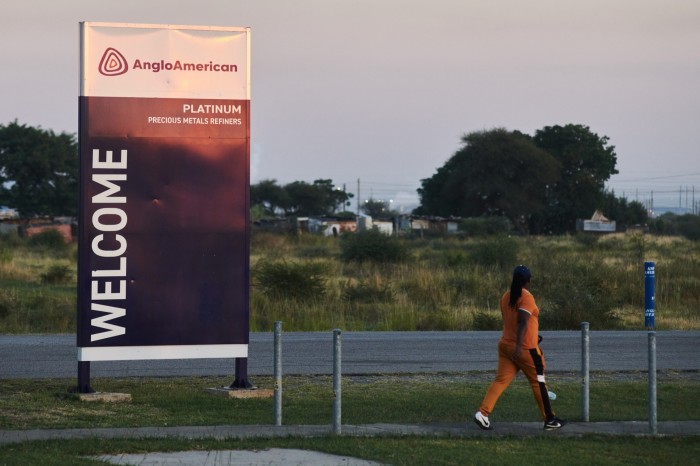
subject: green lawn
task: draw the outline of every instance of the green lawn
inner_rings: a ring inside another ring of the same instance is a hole
[[[0,446],[0,465],[29,464],[62,465],[99,464],[86,456],[131,452],[225,449],[300,448],[358,457],[395,465],[456,464],[647,464],[695,464],[700,453],[698,438],[670,438],[585,436],[578,438],[538,437],[532,438],[434,438],[412,437],[354,438],[345,437],[236,440],[180,440],[176,439],[130,440],[84,440],[31,442]],[[99,391],[126,392],[133,396],[132,403],[83,403],[67,393],[75,381],[67,379],[35,380],[5,380],[0,383],[0,429],[12,429],[267,424],[273,424],[273,402],[272,398],[239,400],[207,394],[206,389],[227,384],[230,380],[203,378],[145,378],[93,379],[93,387]],[[409,375],[349,376],[343,379],[343,424],[461,422],[472,428],[471,419],[488,385],[491,374],[478,373]],[[617,374],[592,373],[590,406],[591,421],[647,420],[647,382],[641,373]],[[333,392],[331,376],[302,377],[288,375],[283,382],[283,424],[331,424]],[[658,420],[700,420],[700,378],[698,374],[664,372],[659,374],[658,395]],[[509,388],[499,402],[492,416],[492,421],[537,421],[540,417],[526,381],[519,378]],[[572,374],[550,373],[549,382],[559,395],[553,403],[559,415],[574,421],[580,419],[580,381]],[[260,388],[272,388],[272,377],[254,377]]]

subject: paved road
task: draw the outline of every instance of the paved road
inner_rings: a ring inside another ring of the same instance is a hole
[[[344,374],[455,372],[489,370],[494,371],[496,362],[496,345],[501,332],[343,332],[342,337],[342,369]],[[75,336],[69,334],[20,336],[0,335],[0,379],[19,378],[50,378],[75,377],[77,373]],[[648,331],[591,331],[590,336],[590,371],[633,371],[648,369]],[[92,377],[205,375],[232,376],[234,372],[234,359],[199,359],[193,360],[127,361],[91,362]],[[308,333],[284,333],[282,339],[283,374],[332,374],[333,332]],[[660,331],[656,333],[657,370],[700,370],[700,331]],[[554,331],[542,333],[544,339],[541,346],[546,356],[549,371],[581,371],[581,331]],[[271,333],[252,333],[250,339],[248,370],[250,376],[273,374],[273,337]]]

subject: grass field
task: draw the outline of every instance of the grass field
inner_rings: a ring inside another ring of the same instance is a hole
[[[174,439],[132,440],[88,440],[30,442],[0,447],[0,464],[100,464],[84,456],[111,453],[219,449],[302,448],[358,457],[397,465],[438,464],[653,464],[662,461],[666,464],[694,464],[700,452],[700,443],[696,438],[654,438],[586,436],[579,438],[544,437],[487,439],[399,437],[379,438],[290,438],[259,440],[178,440]],[[82,403],[68,394],[72,380],[3,380],[0,401],[0,429],[26,429],[49,428],[273,424],[273,399],[238,400],[209,395],[205,389],[228,382],[213,378],[124,378],[120,379],[94,379],[96,390],[129,392],[134,400],[130,403]],[[488,386],[491,374],[479,373],[453,374],[358,376],[343,378],[343,420],[344,424],[464,422],[465,429],[474,429],[471,418]],[[647,420],[646,383],[642,374],[615,374],[593,373],[591,390],[591,421]],[[330,425],[332,418],[332,382],[329,376],[308,377],[284,377],[283,388],[283,424]],[[700,380],[696,374],[667,372],[659,375],[658,420],[700,420]],[[518,379],[508,388],[491,417],[495,425],[502,421],[537,421],[539,414],[529,388],[523,379]],[[559,394],[553,404],[559,416],[580,421],[579,382],[573,374],[550,374],[550,384]],[[260,377],[255,382],[262,388],[271,388],[273,381],[268,377]]]
[[[495,330],[501,326],[497,300],[508,285],[513,264],[527,263],[533,271],[533,291],[542,310],[540,326],[543,330],[578,329],[581,321],[589,321],[592,329],[644,329],[644,260],[656,261],[656,329],[661,330],[700,330],[700,244],[683,238],[618,234],[605,236],[446,238],[396,240],[402,251],[402,261],[383,262],[343,260],[342,240],[306,234],[298,236],[254,232],[251,241],[251,276],[250,319],[251,331],[269,331],[277,320],[283,321],[287,331],[324,331],[330,329],[396,331],[436,330]],[[64,245],[0,236],[0,333],[73,333],[76,329],[76,245]]]

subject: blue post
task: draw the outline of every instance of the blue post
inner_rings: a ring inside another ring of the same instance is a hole
[[[655,262],[645,262],[645,327],[649,330],[654,330],[655,324]]]

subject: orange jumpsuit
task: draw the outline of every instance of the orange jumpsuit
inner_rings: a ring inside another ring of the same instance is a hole
[[[538,345],[538,321],[539,309],[536,304],[533,295],[523,287],[522,294],[517,303],[515,308],[509,307],[510,291],[506,292],[501,299],[500,305],[503,319],[503,333],[498,345],[498,367],[496,377],[488,390],[480,407],[480,412],[487,417],[493,410],[496,403],[500,396],[517,374],[518,370],[522,370],[529,382],[543,418],[546,421],[554,417],[551,407],[544,375],[545,365],[544,356]],[[511,358],[516,348],[517,334],[517,309],[525,310],[530,315],[522,341],[522,351],[519,359],[515,362]]]

